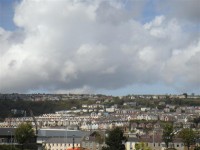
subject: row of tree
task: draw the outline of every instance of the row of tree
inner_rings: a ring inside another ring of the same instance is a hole
[[[190,146],[195,144],[196,140],[198,137],[196,133],[191,129],[189,128],[185,128],[181,130],[181,131],[177,133],[177,136],[175,133],[172,125],[170,124],[168,124],[164,126],[162,138],[166,145],[167,150],[169,147],[169,143],[173,143],[175,136],[182,139],[182,141],[184,144],[188,149],[189,150]],[[109,132],[108,137],[107,137],[105,142],[106,142],[107,147],[104,147],[103,150],[123,150],[125,149],[124,145],[124,141],[125,143],[127,139],[124,135],[123,132],[120,128],[115,128]],[[141,142],[141,143],[136,144],[136,149],[143,149],[147,150],[151,149],[148,147],[144,147],[147,145],[145,144]]]
[[[75,106],[78,108],[80,108],[83,102],[77,100],[59,101],[40,101],[36,102],[32,101],[25,101],[19,100],[15,101],[11,100],[0,100],[0,112],[1,116],[0,117],[0,121],[2,121],[7,117],[21,117],[27,115],[25,116],[30,116],[29,111],[27,110],[31,109],[34,113],[36,116],[47,113],[54,113],[55,111],[64,110],[68,110]],[[19,112],[24,112],[22,113],[14,113],[10,110],[22,110]]]
[[[184,144],[188,149],[189,150],[190,146],[194,144],[195,144],[196,140],[198,137],[197,135],[192,129],[188,128],[183,128],[181,131],[177,132],[177,137],[182,139],[182,141]],[[174,131],[173,126],[172,124],[168,124],[164,126],[164,128],[162,138],[165,143],[167,148],[169,147],[169,143],[173,143],[173,141],[176,135]]]
[[[196,133],[191,129],[189,128],[185,128],[181,130],[181,131],[177,133],[177,136],[175,133],[172,125],[170,124],[168,124],[164,126],[162,138],[166,145],[166,148],[169,148],[169,143],[173,143],[175,136],[182,139],[182,141],[184,144],[188,149],[189,150],[190,146],[195,144],[197,138],[198,138]],[[107,147],[104,147],[103,150],[123,150],[125,149],[124,145],[124,141],[125,143],[127,139],[124,135],[123,132],[120,128],[115,128],[108,133],[108,137],[106,137],[106,143]],[[142,149],[149,150],[150,148],[145,146],[147,145],[145,144],[141,142],[141,143],[136,144],[136,149]]]

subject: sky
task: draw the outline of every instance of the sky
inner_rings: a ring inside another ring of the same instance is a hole
[[[120,95],[135,94],[175,94],[190,93],[200,94],[200,0],[0,0],[0,93],[66,93]]]

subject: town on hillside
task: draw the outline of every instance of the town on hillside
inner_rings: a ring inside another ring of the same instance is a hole
[[[33,127],[36,146],[31,149],[60,150],[78,149],[93,150],[105,150],[109,145],[107,141],[109,138],[109,132],[119,127],[123,131],[123,135],[126,139],[121,141],[125,147],[121,149],[132,150],[139,150],[143,149],[156,150],[162,150],[170,148],[179,150],[192,149],[198,149],[200,144],[199,132],[200,130],[200,96],[198,95],[185,93],[178,95],[138,95],[116,96],[109,96],[98,94],[19,94],[15,93],[11,94],[0,94],[0,110],[1,114],[0,119],[0,146],[6,144],[11,146],[11,148],[17,147],[20,143],[16,136],[18,127],[27,123]],[[189,137],[188,141],[185,141],[184,137],[187,133],[187,129],[189,129]]]

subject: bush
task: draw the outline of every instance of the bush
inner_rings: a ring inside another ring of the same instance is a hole
[[[15,145],[10,146],[12,145],[0,145],[0,150],[12,150],[10,149],[15,150],[21,150],[15,147],[13,146]]]

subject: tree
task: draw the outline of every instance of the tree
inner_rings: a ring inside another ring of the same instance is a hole
[[[0,145],[0,150],[20,150],[18,148],[10,146],[11,145]]]
[[[143,142],[139,142],[141,143],[136,143],[135,148],[137,150],[151,150],[151,148],[147,146],[148,145]]]
[[[114,129],[110,131],[109,130],[108,137],[106,137],[106,141],[105,142],[107,145],[107,147],[104,147],[103,150],[125,150],[125,147],[123,143],[122,142],[127,140],[125,136],[123,135],[123,131],[118,127]]]
[[[194,124],[195,122],[195,127],[197,127],[200,122],[200,117],[197,117],[193,119]]]
[[[193,144],[195,144],[196,135],[194,131],[193,130],[188,128],[185,128],[181,130],[179,134],[179,136],[182,140],[185,145],[186,147],[187,145],[188,150],[189,150],[189,147]]]
[[[15,132],[15,137],[18,142],[18,143],[22,144],[22,150],[23,148],[24,143],[29,143],[29,142],[35,135],[32,125],[29,123],[23,123],[19,125]]]
[[[188,94],[187,93],[183,93],[183,94],[185,97],[186,99],[188,96]]]
[[[167,148],[169,147],[169,143],[172,142],[173,142],[174,133],[173,132],[173,128],[172,124],[166,124],[164,127],[162,138],[166,145],[166,149]]]
[[[89,136],[94,137],[95,141],[101,144],[102,144],[104,140],[102,136],[99,132],[95,131]]]
[[[200,150],[200,147],[198,146],[197,146],[193,149],[196,150]]]

